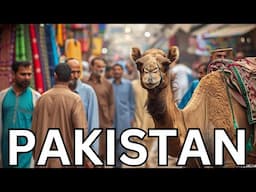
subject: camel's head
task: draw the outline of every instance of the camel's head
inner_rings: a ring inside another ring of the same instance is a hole
[[[177,60],[179,56],[179,52],[178,47],[174,46],[172,46],[169,50],[167,55],[164,51],[163,51],[159,49],[150,49],[146,51],[142,54],[141,53],[139,48],[132,48],[131,59],[136,63],[138,71],[140,72],[141,83],[144,88],[149,90],[152,89],[159,87],[164,87],[170,84],[170,81],[168,75],[169,65]]]

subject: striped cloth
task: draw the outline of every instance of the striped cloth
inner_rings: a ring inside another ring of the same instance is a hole
[[[31,62],[32,63],[32,67],[33,65],[32,59],[32,55],[31,44],[29,30],[29,26],[30,25],[26,24],[24,26],[24,31],[25,43],[26,57],[27,61]],[[32,76],[30,85],[34,90],[35,88],[35,81],[34,76],[35,78],[34,71],[34,67],[33,67],[32,74]]]
[[[45,83],[45,90],[47,90],[51,88],[50,72],[49,68],[49,64],[47,48],[46,43],[45,29],[44,25],[40,25],[39,28],[40,47],[41,57],[43,61],[42,64],[43,62],[44,70],[44,78],[46,82]]]
[[[33,59],[34,67],[35,77],[35,81],[36,89],[39,93],[43,93],[44,91],[43,78],[41,70],[42,70],[40,61],[39,56],[38,44],[37,43],[36,34],[35,25],[33,24],[29,24],[30,36],[31,40],[31,44]]]
[[[27,61],[26,54],[25,40],[24,33],[24,25],[22,24],[17,24],[16,28],[15,47],[15,60],[18,61]]]
[[[44,58],[42,56],[42,51],[43,51],[41,47],[40,31],[40,25],[38,24],[36,24],[35,27],[36,36],[38,48],[38,52],[39,58],[41,65],[41,71],[43,79],[42,78],[44,86],[44,90],[47,90],[46,72],[44,61]]]

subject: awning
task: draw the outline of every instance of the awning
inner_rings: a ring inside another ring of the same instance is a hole
[[[215,30],[217,29],[226,25],[227,24],[208,24],[198,29],[193,32],[192,31],[192,35],[196,36],[199,35],[204,35],[213,31],[217,31]]]
[[[256,28],[256,24],[231,24],[216,30],[212,32],[208,33],[204,35],[204,38],[209,38],[226,37],[237,36],[245,34]]]

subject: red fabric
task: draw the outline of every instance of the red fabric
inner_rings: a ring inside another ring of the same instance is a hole
[[[15,25],[10,24],[6,24],[1,28],[0,39],[0,91],[3,89],[8,87],[12,82],[12,73],[11,66],[13,62],[14,58],[13,56],[14,54],[15,34],[14,36],[15,30]]]
[[[176,40],[176,36],[174,35],[175,36],[171,36],[169,39],[169,47],[173,46],[177,44]]]
[[[67,38],[66,33],[66,28],[65,24],[62,24],[62,28],[63,38],[64,42],[65,42]]]
[[[35,25],[33,24],[29,24],[29,28],[31,41],[31,45],[33,58],[34,69],[35,81],[36,90],[41,93],[45,92],[44,91],[43,78],[41,71],[41,65],[39,57],[39,51],[36,36]]]
[[[10,72],[9,71],[7,72],[2,72],[1,70],[0,75],[0,83],[1,81],[0,86],[0,91],[4,89],[9,87],[10,84],[9,79]]]

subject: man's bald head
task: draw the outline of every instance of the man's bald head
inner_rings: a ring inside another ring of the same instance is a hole
[[[72,73],[71,71],[71,76],[72,80],[74,79],[76,80],[80,78],[81,71],[81,67],[79,61],[77,59],[73,58],[68,58],[67,60],[66,58],[66,63],[70,66]]]

